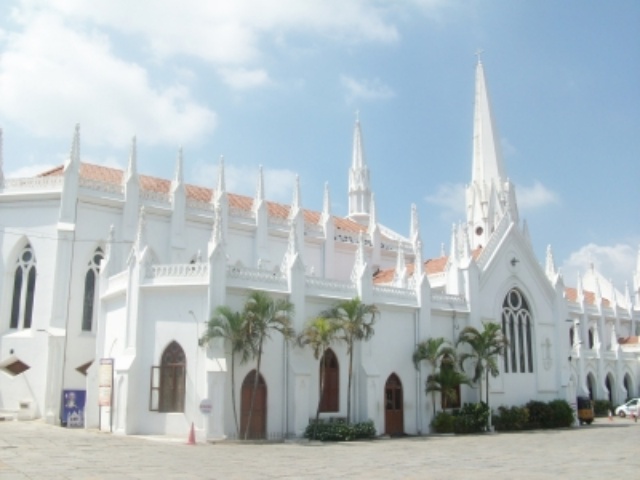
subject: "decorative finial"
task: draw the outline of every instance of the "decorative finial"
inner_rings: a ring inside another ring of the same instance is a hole
[[[475,56],[476,54],[478,60],[478,64],[480,64],[482,63],[481,58],[481,54],[485,51],[482,49],[477,49],[475,53]]]
[[[359,123],[360,122],[359,115],[359,111],[360,110],[356,109],[355,114],[356,119],[356,123]]]

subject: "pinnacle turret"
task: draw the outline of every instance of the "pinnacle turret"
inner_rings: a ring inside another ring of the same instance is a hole
[[[358,119],[355,124],[353,141],[352,164],[349,173],[349,217],[356,221],[365,224],[368,222],[370,204],[371,200],[371,192],[369,170],[366,164],[360,123]]]

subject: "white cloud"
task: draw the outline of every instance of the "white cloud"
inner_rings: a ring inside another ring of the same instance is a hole
[[[563,262],[560,268],[567,285],[575,285],[578,273],[584,273],[592,263],[595,269],[606,279],[612,279],[615,286],[618,290],[624,292],[624,286],[626,281],[632,286],[633,273],[635,266],[637,251],[633,249],[630,245],[623,244],[607,245],[598,245],[591,243],[583,246],[578,250],[571,253],[568,259]]]
[[[435,194],[429,195],[425,197],[425,201],[430,204],[438,206],[442,208],[441,218],[446,221],[452,222],[456,221],[465,214],[465,186],[462,184],[447,183],[439,186]]]
[[[186,87],[178,84],[160,89],[151,87],[147,73],[141,66],[114,57],[108,37],[96,31],[81,33],[66,28],[57,17],[39,14],[21,33],[12,33],[0,61],[0,112],[34,134],[43,137],[68,137],[74,125],[79,122],[83,128],[83,140],[90,144],[126,145],[133,134],[137,134],[141,142],[151,144],[176,144],[195,141],[214,128],[216,120],[214,112],[202,107],[192,100]]]
[[[29,165],[23,166],[15,170],[6,173],[6,178],[23,178],[32,177],[41,174],[58,166],[61,164],[33,164]]]
[[[251,70],[243,68],[220,68],[219,72],[225,83],[226,83],[231,87],[238,90],[243,90],[266,85],[270,83],[269,75],[265,70],[259,69],[255,69]]]
[[[230,2],[204,2],[197,0],[183,0],[179,2],[159,2],[155,0],[137,0],[135,4],[105,0],[96,0],[89,2],[82,0],[22,0],[24,12],[52,11],[80,21],[90,21],[96,24],[141,36],[159,58],[185,54],[223,65],[242,64],[256,60],[261,55],[261,43],[266,35],[276,37],[288,33],[313,34],[344,42],[374,41],[381,42],[395,42],[398,38],[398,32],[386,17],[389,12],[384,4],[377,5],[365,0],[352,0],[348,2],[341,0],[273,0],[269,1],[237,0]]]
[[[367,80],[368,79],[360,80],[343,74],[340,79],[342,84],[346,91],[346,98],[349,103],[359,100],[383,100],[391,98],[395,96],[395,92],[391,88],[384,84],[379,79]]]
[[[531,210],[559,203],[559,199],[557,194],[546,187],[543,184],[536,180],[532,186],[526,186],[518,185],[516,189],[516,194],[518,205],[521,210]]]

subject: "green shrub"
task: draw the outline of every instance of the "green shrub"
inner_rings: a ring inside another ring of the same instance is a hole
[[[562,428],[571,426],[574,422],[574,416],[572,408],[566,400],[558,399],[548,403],[550,417],[549,417],[546,428]]]
[[[442,411],[437,413],[436,417],[432,420],[431,424],[432,428],[435,433],[454,433],[454,419],[453,415],[447,412]]]
[[[601,417],[608,416],[610,410],[612,413],[614,410],[613,406],[609,400],[594,400],[594,411],[595,415]]]
[[[548,404],[540,401],[532,400],[525,405],[529,413],[529,420],[525,428],[530,429],[534,429],[549,428],[549,426],[551,415],[550,408]]]
[[[349,441],[357,439],[369,439],[375,437],[376,433],[375,427],[372,420],[362,422],[349,424],[344,420],[336,420],[327,422],[321,419],[317,424],[313,419],[306,428],[304,434],[304,438],[310,439],[314,439],[314,431],[316,440],[325,441]]]
[[[488,428],[489,413],[489,409],[486,403],[482,402],[474,404],[465,404],[454,416],[454,433],[475,433],[484,431]]]
[[[514,406],[510,407],[500,406],[497,413],[493,418],[493,425],[497,431],[516,431],[525,429],[529,421],[529,410],[525,407]]]

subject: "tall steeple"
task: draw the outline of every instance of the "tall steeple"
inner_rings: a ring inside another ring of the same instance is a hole
[[[473,138],[473,162],[472,183],[486,183],[490,184],[496,181],[501,182],[505,180],[505,175],[498,134],[492,115],[489,94],[487,88],[483,65],[479,57],[476,69],[474,125]]]
[[[489,238],[499,222],[508,211],[512,222],[519,222],[514,188],[506,176],[502,156],[497,129],[493,118],[483,65],[478,54],[478,62],[476,67],[474,121],[473,134],[473,155],[471,184],[467,186],[466,197],[467,222],[469,234],[469,242],[472,249],[486,246]]]
[[[369,219],[369,210],[371,202],[371,192],[369,170],[366,164],[360,122],[358,117],[355,124],[353,142],[352,163],[349,172],[349,217],[354,220],[363,224],[367,224]]]

